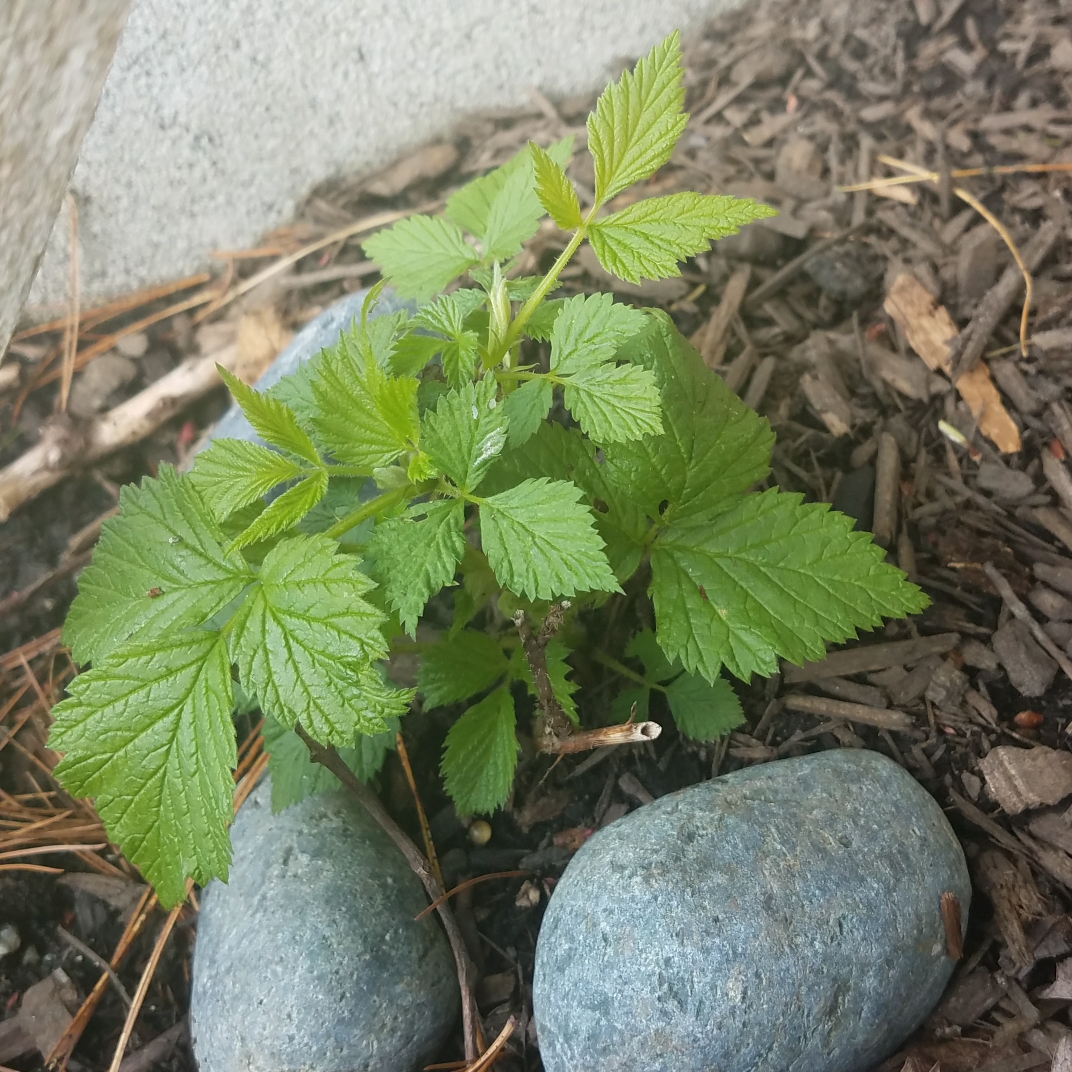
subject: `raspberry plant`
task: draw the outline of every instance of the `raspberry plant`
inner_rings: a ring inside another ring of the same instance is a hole
[[[362,779],[375,773],[414,694],[388,685],[380,666],[395,638],[414,631],[430,598],[449,588],[454,618],[439,643],[423,646],[417,690],[426,706],[468,703],[448,734],[441,766],[446,788],[461,812],[491,811],[508,797],[518,752],[513,684],[541,693],[509,618],[520,611],[525,622],[581,613],[614,597],[642,569],[656,622],[617,655],[639,659],[643,675],[604,655],[638,686],[621,698],[645,711],[651,690],[663,692],[681,733],[709,741],[740,723],[740,706],[722,671],[742,679],[823,654],[826,643],[923,607],[925,598],[845,516],[778,490],[749,491],[767,475],[773,432],[710,372],[664,314],[633,309],[603,294],[553,299],[559,275],[585,239],[607,271],[628,282],[678,275],[678,263],[772,210],[750,200],[683,192],[615,206],[613,199],[666,163],[686,123],[679,46],[675,33],[603,93],[587,123],[596,203],[584,211],[566,171],[571,142],[526,147],[513,160],[455,192],[441,217],[411,216],[364,243],[388,283],[419,307],[372,318],[373,291],[358,324],[289,379],[261,394],[220,370],[263,444],[217,440],[184,476],[168,468],[122,493],[120,516],[108,521],[67,622],[66,636],[78,664],[91,663],[56,709],[50,744],[64,755],[56,774],[72,794],[93,796],[110,835],[171,905],[182,897],[187,876],[201,883],[228,872],[236,705],[256,703],[265,714],[277,807],[335,781],[312,762],[292,726],[335,748]],[[546,275],[510,279],[514,261],[546,212],[571,238]],[[543,681],[563,719],[578,723],[566,645],[557,637],[544,646]],[[557,396],[570,420],[550,417]]]

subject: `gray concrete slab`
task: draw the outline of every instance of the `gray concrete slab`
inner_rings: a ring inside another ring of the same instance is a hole
[[[71,183],[79,208],[83,301],[96,300],[183,275],[204,266],[212,249],[250,247],[266,231],[286,222],[304,196],[318,183],[335,176],[380,168],[402,152],[429,140],[472,110],[521,105],[531,85],[554,98],[591,90],[607,82],[617,59],[639,56],[674,27],[686,31],[741,0],[397,0],[391,5],[362,0],[136,0]],[[67,293],[67,231],[62,212],[29,300],[34,304],[63,302]]]

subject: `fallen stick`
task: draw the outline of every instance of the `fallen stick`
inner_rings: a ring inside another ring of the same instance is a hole
[[[63,479],[112,452],[140,441],[188,405],[220,384],[216,364],[233,371],[238,359],[238,347],[233,343],[219,351],[186,361],[134,397],[81,427],[63,415],[57,416],[45,430],[37,444],[0,472],[0,522],[6,521],[16,508]]]
[[[800,667],[787,665],[783,671],[785,683],[793,684],[829,677],[844,677],[858,673],[875,671],[919,661],[932,655],[941,655],[955,647],[960,641],[960,633],[946,633],[938,635],[903,641],[895,641],[859,647],[832,653],[821,661],[809,662]]]
[[[805,713],[860,723],[888,730],[903,731],[912,729],[915,724],[911,717],[904,712],[894,709],[885,709],[857,703],[801,694],[785,697],[785,706],[789,709]]]

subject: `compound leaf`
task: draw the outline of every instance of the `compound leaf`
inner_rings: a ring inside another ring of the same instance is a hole
[[[221,439],[213,442],[211,446],[197,455],[190,478],[205,503],[218,519],[224,519],[237,510],[254,502],[281,484],[298,478],[306,472],[301,466],[278,452],[258,444],[236,439]]]
[[[378,524],[369,545],[374,575],[383,588],[388,605],[397,612],[404,629],[412,635],[429,597],[451,582],[466,545],[463,534],[464,503],[457,499],[442,499],[411,507],[407,517],[385,519]]]
[[[65,754],[55,773],[73,797],[92,797],[109,835],[154,886],[163,906],[171,906],[183,901],[187,876],[201,884],[216,876],[226,879],[231,850],[227,831],[232,815],[233,778],[237,757],[231,714],[233,703],[230,662],[225,641],[217,633],[197,630],[149,644],[130,645],[113,653],[70,682],[67,698],[53,708],[49,746]]]
[[[575,230],[583,221],[576,191],[562,167],[544,150],[531,141],[528,147],[533,158],[537,195],[541,204],[559,227],[564,230]]]
[[[120,491],[120,515],[104,522],[91,565],[79,577],[79,592],[64,626],[64,637],[78,663],[94,662],[126,642],[154,640],[165,633],[203,623],[237,597],[253,578],[250,567],[240,555],[225,550],[226,538],[189,479],[180,477],[170,465],[160,465],[157,479],[144,478],[140,487],[126,486]]]
[[[299,426],[296,416],[289,407],[272,395],[255,391],[222,366],[217,364],[218,371],[256,433],[267,442],[291,453],[317,466],[321,464],[317,450],[308,434]]]
[[[301,480],[278,496],[261,511],[253,522],[230,543],[229,550],[235,550],[269,538],[292,527],[302,520],[309,511],[320,502],[328,489],[329,477],[327,470],[322,469]]]
[[[598,443],[624,442],[663,432],[660,394],[654,374],[649,370],[633,365],[621,366],[606,365],[579,372],[565,381],[564,402],[585,433]]]
[[[362,243],[368,257],[379,265],[385,278],[404,297],[424,301],[441,291],[454,279],[479,260],[477,253],[467,244],[461,230],[447,218],[416,215],[400,221],[389,229],[379,232]]]
[[[666,689],[666,695],[672,716],[680,731],[687,736],[699,741],[710,741],[721,737],[743,723],[744,717],[740,702],[731,685],[720,676],[710,683],[698,675],[682,673]]]
[[[589,296],[579,295],[565,300],[551,330],[551,371],[557,375],[565,375],[596,367],[613,359],[620,345],[646,327],[647,313],[613,301],[612,295],[598,293]]]
[[[541,479],[527,480],[513,488],[480,501],[480,522],[483,549],[500,584],[529,600],[571,596],[580,591],[620,591],[603,550],[603,542],[596,530],[591,510],[578,502],[583,492],[573,483]]]
[[[351,744],[356,734],[383,732],[386,719],[403,711],[409,696],[389,689],[369,661],[386,655],[387,646],[380,629],[384,616],[363,598],[373,583],[356,569],[356,559],[337,553],[334,541],[324,535],[290,536],[268,551],[260,570],[260,581],[236,612],[231,637],[231,649],[244,687],[258,696],[263,710],[289,729],[297,721],[318,741],[339,745]]]
[[[627,187],[651,175],[668,161],[689,117],[682,111],[684,102],[679,31],[675,31],[638,62],[632,72],[625,72],[618,82],[607,87],[599,97],[595,110],[588,118],[588,146],[595,165],[595,195],[597,204],[601,205]]]
[[[701,195],[691,191],[636,202],[620,211],[592,222],[588,234],[589,241],[603,269],[620,279],[636,284],[644,278],[659,279],[680,275],[679,262],[708,248],[709,240],[735,234],[741,226],[753,220],[777,214],[770,207],[751,200],[722,195]]]
[[[470,492],[478,486],[492,463],[505,446],[507,437],[507,417],[503,406],[495,399],[496,385],[493,377],[488,376],[478,384],[469,383],[444,395],[438,402],[435,413],[425,413],[421,433],[422,447],[434,464],[465,492]]]
[[[423,695],[428,708],[441,706],[466,699],[492,686],[507,671],[508,663],[498,642],[486,633],[465,628],[452,638],[430,646],[421,656],[417,687]]]
[[[659,642],[666,654],[713,683],[721,664],[745,681],[754,673],[769,675],[776,670],[779,657],[795,663],[824,657],[826,642],[840,642],[856,635],[857,628],[877,626],[884,616],[898,617],[923,610],[927,598],[896,569],[883,561],[884,554],[867,533],[853,532],[853,520],[820,504],[803,504],[801,496],[772,490],[742,498],[721,513],[713,511],[670,526],[656,538],[652,551],[652,589]]]
[[[508,688],[501,687],[464,713],[448,732],[441,767],[445,787],[459,814],[492,813],[506,801],[513,779],[519,748],[515,733],[515,717],[513,701]]]

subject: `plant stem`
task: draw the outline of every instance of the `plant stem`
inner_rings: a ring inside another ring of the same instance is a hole
[[[651,689],[660,689],[659,685],[655,684],[617,660],[601,651],[597,650],[591,654],[594,660],[640,686]]]
[[[399,488],[392,489],[377,496],[342,518],[325,531],[327,535],[335,540],[357,525],[380,512],[401,502],[413,489],[413,485],[405,485]]]

